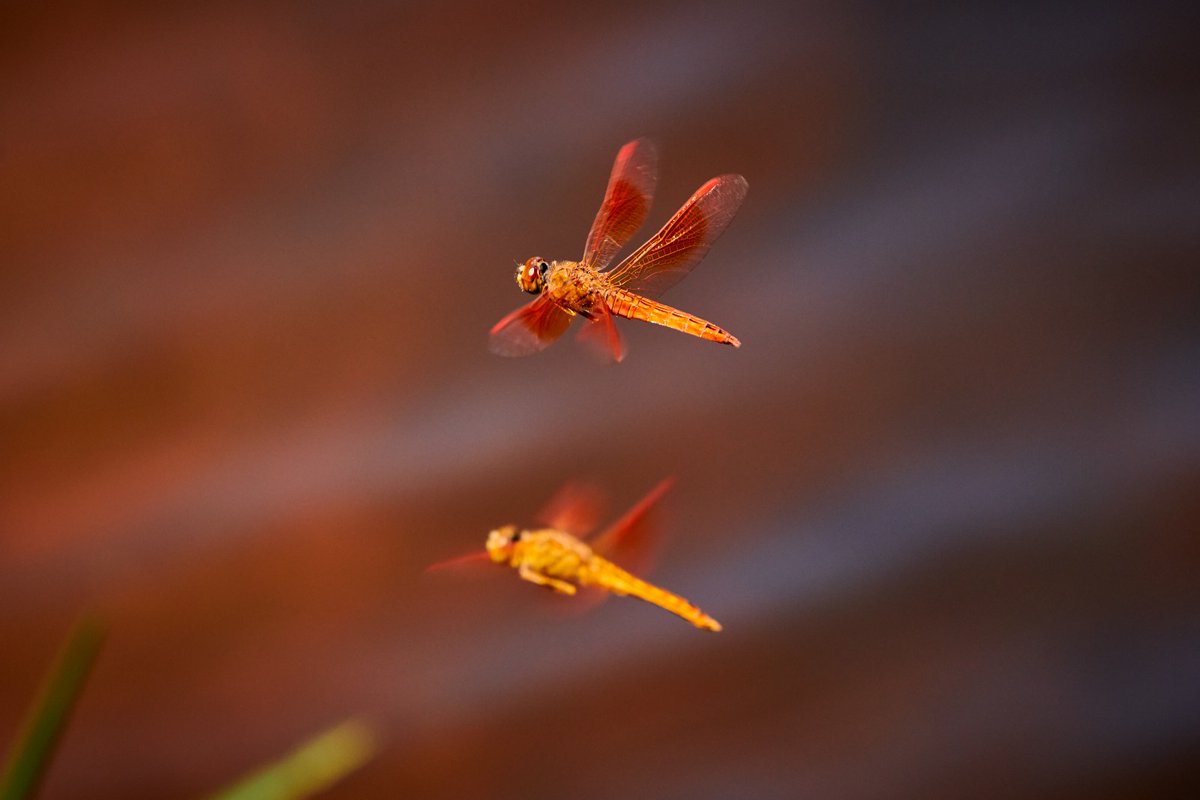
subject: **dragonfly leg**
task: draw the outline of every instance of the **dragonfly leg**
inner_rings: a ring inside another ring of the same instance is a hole
[[[574,595],[576,592],[576,587],[568,582],[546,576],[533,569],[527,564],[522,564],[519,569],[519,575],[523,579],[539,585],[548,587],[558,592],[569,595]]]

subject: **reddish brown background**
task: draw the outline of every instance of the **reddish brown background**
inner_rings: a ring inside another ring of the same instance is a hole
[[[329,797],[1161,797],[1199,786],[1200,354],[1194,16],[1186,4],[914,11],[903,4],[624,3],[586,11],[562,2],[423,6],[361,4],[5,7],[0,33],[0,748],[5,746],[71,618],[90,607],[109,618],[112,635],[45,789],[45,798],[197,797],[349,714],[365,713],[382,727],[385,752]],[[618,146],[638,134],[657,139],[663,169],[651,225],[659,225],[698,184],[721,171],[745,173],[752,189],[739,217],[705,263],[666,299],[725,326],[745,342],[738,352],[629,323],[627,362],[599,369],[569,340],[534,359],[502,360],[486,352],[486,328],[523,299],[511,282],[514,258],[577,256]],[[423,565],[480,544],[490,526],[528,518],[567,477],[592,476],[628,504],[666,474],[677,474],[669,544],[655,578],[696,600],[727,626],[713,637],[630,600],[581,616],[549,614],[535,590],[502,573],[471,580],[425,578]]]

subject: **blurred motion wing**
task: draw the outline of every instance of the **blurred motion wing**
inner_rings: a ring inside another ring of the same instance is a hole
[[[653,198],[657,177],[657,156],[653,144],[645,139],[637,139],[623,146],[616,157],[604,199],[594,221],[586,242],[582,262],[598,270],[605,268],[644,222]]]
[[[533,354],[545,348],[562,334],[570,324],[571,316],[543,294],[532,302],[515,310],[496,323],[490,331],[489,348],[493,353],[505,356],[521,356]]]
[[[490,559],[488,552],[482,549],[428,565],[424,571],[428,573],[459,569],[488,563]]]
[[[744,177],[737,175],[723,175],[710,180],[700,187],[658,233],[607,274],[610,281],[615,285],[647,295],[656,295],[668,289],[689,273],[728,226],[746,196],[748,184]]]
[[[659,502],[676,481],[672,476],[662,481],[619,519],[589,542],[590,546],[598,553],[606,558],[610,558],[623,567],[637,574],[644,574],[649,569],[659,543]]]
[[[604,492],[593,484],[573,481],[564,485],[547,503],[538,513],[534,519],[540,524],[581,537],[593,531],[597,526],[604,506],[605,496]]]

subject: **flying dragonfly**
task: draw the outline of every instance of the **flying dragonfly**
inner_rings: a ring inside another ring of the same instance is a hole
[[[542,527],[526,529],[510,524],[492,530],[487,537],[485,550],[434,564],[428,570],[436,570],[466,562],[487,561],[515,568],[522,579],[562,594],[574,596],[578,587],[597,587],[617,596],[632,596],[658,606],[705,630],[720,631],[722,625],[684,598],[639,578],[601,555],[620,549],[632,550],[644,545],[651,511],[674,482],[667,478],[600,535],[585,540],[584,535],[598,517],[596,495],[568,484],[539,516]]]
[[[624,145],[616,157],[605,196],[593,223],[580,261],[554,261],[535,256],[517,265],[516,282],[523,291],[539,297],[501,319],[490,331],[490,350],[504,356],[522,356],[541,351],[564,332],[576,314],[589,321],[579,337],[619,362],[625,353],[612,317],[619,316],[659,324],[703,339],[740,347],[740,341],[718,325],[651,299],[674,285],[694,268],[731,221],[746,196],[749,184],[742,175],[728,174],[713,178],[702,185],[657,233],[615,267],[609,267],[618,251],[632,238],[647,217],[657,179],[657,157],[652,143],[642,138]]]

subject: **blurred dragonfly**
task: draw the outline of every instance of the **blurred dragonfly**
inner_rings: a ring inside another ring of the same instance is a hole
[[[535,256],[517,266],[516,280],[521,289],[539,298],[501,319],[491,330],[490,349],[499,355],[522,356],[542,350],[564,332],[575,314],[590,321],[579,336],[619,362],[623,356],[623,347],[612,317],[619,316],[663,325],[699,338],[740,347],[739,340],[713,323],[650,299],[674,285],[694,268],[734,217],[748,190],[748,182],[740,175],[721,175],[703,184],[656,235],[611,269],[609,263],[645,221],[656,185],[657,159],[653,145],[643,138],[623,145],[616,158],[604,200],[593,223],[581,261],[551,261]]]
[[[434,570],[471,562],[489,561],[516,568],[522,579],[567,595],[575,595],[578,587],[597,587],[615,595],[636,597],[676,614],[699,628],[714,631],[722,630],[720,623],[683,598],[641,579],[599,554],[644,549],[652,511],[674,481],[667,478],[600,535],[584,540],[584,534],[593,527],[598,515],[598,500],[595,492],[573,485],[566,486],[537,518],[544,527],[529,529],[508,525],[490,531],[484,550],[435,564],[427,569]]]

